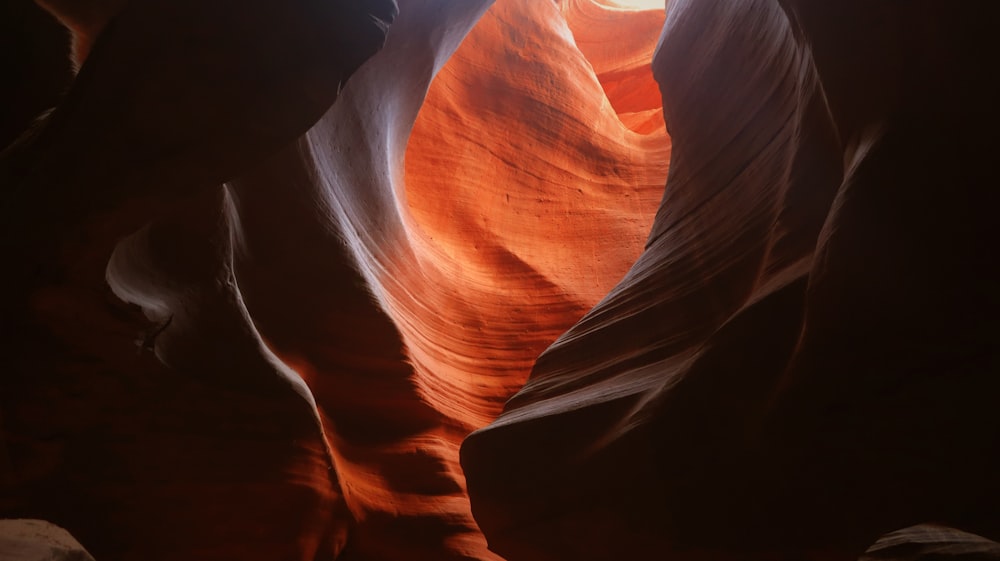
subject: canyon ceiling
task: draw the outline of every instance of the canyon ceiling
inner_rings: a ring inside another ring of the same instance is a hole
[[[98,560],[358,561],[851,560],[1000,559],[1000,288],[998,284],[997,59],[995,3],[876,0],[670,0],[665,10],[629,8],[606,0],[37,0],[15,0],[3,9],[6,48],[0,176],[4,265],[0,289],[0,518],[44,519],[66,529]]]

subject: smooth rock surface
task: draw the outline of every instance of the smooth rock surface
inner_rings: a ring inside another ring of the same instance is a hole
[[[0,559],[7,561],[94,561],[93,557],[65,530],[43,520],[11,519],[0,519]]]
[[[335,100],[343,81],[381,46],[396,7],[391,3],[263,3],[237,10],[224,4],[133,1],[106,27],[58,107],[2,155],[2,249],[9,260],[2,279],[3,372],[0,378],[0,511],[5,516],[46,518],[70,530],[101,559],[330,559],[345,547],[349,518],[311,395],[296,374],[272,355],[249,319],[232,275],[226,201],[220,183],[304,134]],[[111,285],[104,279],[133,255],[132,274]],[[145,311],[126,303],[144,298]]]
[[[599,0],[411,0],[366,2],[96,1],[86,18],[70,2],[45,1],[73,29],[80,70],[61,103],[0,157],[0,239],[6,262],[1,280],[0,515],[51,519],[82,539],[100,559],[543,561],[628,559],[852,561],[863,555],[896,554],[892,531],[933,520],[991,540],[1000,534],[998,326],[995,165],[998,93],[988,65],[998,57],[992,4],[672,0],[666,10],[630,11]]]
[[[540,356],[527,383],[492,424],[468,437],[461,452],[474,512],[493,549],[513,561],[626,558],[721,559],[855,559],[881,534],[925,520],[970,523],[996,534],[1000,427],[993,403],[998,392],[996,221],[989,216],[997,201],[988,152],[996,148],[994,92],[975,60],[998,51],[972,8],[940,15],[930,4],[672,1],[653,65],[662,90],[664,114],[673,143],[669,180],[645,251],[621,283]]]
[[[4,391],[14,494],[7,508],[46,512],[86,535],[97,552],[118,558],[190,558],[494,559],[471,515],[457,452],[467,433],[488,423],[523,382],[535,356],[604,295],[640,252],[665,181],[669,150],[648,65],[663,12],[621,13],[622,22],[636,26],[619,64],[591,37],[584,52],[574,38],[583,4],[455,2],[402,1],[384,47],[337,89],[337,102],[301,137],[294,132],[317,105],[285,106],[312,83],[312,65],[291,80],[261,79],[277,93],[257,92],[251,108],[218,100],[229,84],[185,83],[179,65],[189,53],[174,53],[172,65],[96,74],[115,45],[137,41],[139,8],[129,7],[108,26],[83,65],[70,99],[95,86],[137,107],[128,89],[152,77],[179,80],[140,105],[163,118],[138,126],[144,112],[124,118],[123,128],[148,132],[120,151],[115,121],[87,107],[67,116],[106,121],[105,132],[64,165],[73,186],[90,186],[103,196],[66,209],[41,241],[15,245],[25,255],[48,256],[45,282],[29,274],[16,286],[29,293],[27,346]],[[12,175],[28,186],[53,184],[31,143],[13,156]],[[246,54],[239,43],[225,51],[252,69],[261,49]],[[204,53],[226,47],[227,32],[190,50]],[[639,83],[638,98],[614,92],[615,79]],[[45,401],[76,416],[39,419]],[[210,88],[204,96],[176,96],[191,85]],[[80,354],[75,362],[68,353],[42,354],[57,344]],[[162,149],[187,134],[179,155]],[[80,520],[74,512],[104,512],[103,519]],[[58,503],[55,488],[69,489],[67,504]],[[155,179],[133,193],[135,177]],[[224,19],[227,9],[215,6],[208,15]],[[123,160],[96,166],[109,153]],[[66,135],[94,127],[74,123]],[[280,146],[261,136],[288,139]],[[230,124],[232,115],[254,115]],[[57,138],[60,146],[83,142]]]

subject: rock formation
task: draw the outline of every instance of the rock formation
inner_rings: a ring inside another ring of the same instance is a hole
[[[9,561],[94,561],[93,557],[65,530],[44,521],[43,520],[0,520],[0,558]]]
[[[309,393],[297,375],[270,354],[246,314],[227,259],[231,251],[220,183],[302,135],[333,103],[345,79],[380,46],[396,8],[392,3],[315,3],[306,1],[246,9],[224,3],[132,2],[106,27],[62,102],[53,113],[3,154],[3,245],[9,264],[2,282],[4,376],[0,388],[4,450],[0,506],[5,516],[45,517],[69,529],[101,559],[314,559],[318,552],[329,558],[345,547],[349,517]],[[114,295],[104,277],[107,268],[124,279],[114,287],[123,296],[149,295],[141,314]],[[135,256],[128,276],[109,258],[121,238],[140,228],[142,233],[124,242],[116,255]]]
[[[988,51],[985,27],[971,9],[942,16],[928,5],[902,7],[893,3],[703,2],[672,1],[653,68],[662,88],[665,117],[674,145],[666,191],[645,252],[611,293],[540,356],[527,383],[493,424],[469,437],[462,452],[475,515],[495,550],[513,560],[643,558],[744,559],[854,559],[882,533],[923,521],[944,521],[996,534],[1000,423],[991,404],[997,394],[996,222],[988,217],[996,201],[986,156],[996,118],[992,91],[974,61]]]
[[[990,551],[998,529],[1000,421],[996,419],[996,190],[989,188],[995,94],[977,61],[992,53],[986,15],[964,5],[945,12],[929,3],[672,0],[666,11],[626,9],[604,0],[403,0],[262,2],[147,0],[74,2],[40,2],[71,29],[76,75],[63,98],[0,157],[2,244],[10,267],[1,282],[4,368],[0,380],[0,516],[45,518],[69,529],[100,559],[381,560],[856,559],[884,533],[931,521],[963,529],[946,535],[927,525],[886,536],[868,552],[875,560],[900,553],[899,543],[958,542],[958,551]]]
[[[49,246],[21,244],[24,255],[57,255],[48,282],[31,275],[19,288],[34,300],[19,316],[47,332],[24,337],[40,346],[72,344],[84,365],[37,363],[10,376],[9,436],[28,448],[13,450],[13,512],[28,510],[74,527],[100,557],[175,556],[183,552],[234,558],[492,559],[471,515],[458,460],[459,444],[469,432],[488,423],[525,380],[533,358],[607,292],[639,254],[662,190],[669,147],[649,66],[663,12],[610,12],[638,32],[617,48],[620,61],[601,53],[599,36],[577,48],[573,33],[592,31],[577,24],[586,7],[521,1],[489,8],[490,2],[402,2],[384,48],[354,74],[328,112],[301,138],[288,134],[297,122],[274,92],[271,107],[239,107],[214,115],[229,84],[195,83],[209,90],[195,108],[161,107],[193,98],[156,90],[121,117],[132,141],[196,130],[180,162],[130,156],[138,147],[94,144],[92,151],[125,158],[111,166],[88,154],[76,158],[122,177],[108,178],[65,169],[75,182],[106,195],[99,208],[74,207],[91,236],[74,240],[74,224],[48,236]],[[89,76],[115,53],[107,34],[124,27],[128,10],[115,19],[85,62],[68,98],[84,95],[87,82],[114,91],[150,79],[173,83],[170,64],[101,80]],[[30,408],[53,396],[81,408],[92,422],[56,421],[46,433]],[[22,170],[40,149],[28,139],[10,155],[17,181],[43,183]],[[48,434],[56,434],[52,466],[27,467]],[[157,121],[141,127],[127,120],[187,112],[186,122]],[[78,520],[72,512],[104,511],[105,520]],[[253,60],[238,45],[218,58]],[[132,184],[148,173],[156,180],[137,193]],[[112,471],[97,465],[100,457],[127,464]],[[57,380],[31,378],[31,370],[54,371]],[[255,539],[238,539],[231,533],[253,528]],[[107,130],[102,142],[119,140],[121,130]],[[295,78],[311,94],[310,75]],[[506,75],[495,72],[498,59],[509,67]],[[50,120],[39,134],[55,134]],[[246,125],[229,115],[248,114]]]
[[[922,524],[892,532],[882,536],[858,561],[924,561],[939,560],[958,561],[962,560],[988,561],[1000,559],[1000,544],[984,537],[944,526],[933,524]]]

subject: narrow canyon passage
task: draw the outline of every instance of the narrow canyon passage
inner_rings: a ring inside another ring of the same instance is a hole
[[[998,313],[992,157],[997,147],[995,97],[980,61],[1000,53],[988,40],[989,9],[852,1],[822,6],[791,0],[659,0],[295,0],[246,4],[235,0],[39,1],[60,23],[26,0],[7,9],[24,30],[4,36],[34,47],[6,65],[20,77],[2,133],[13,141],[0,157],[2,241],[7,264],[0,288],[0,518],[46,519],[68,530],[97,560],[598,561],[618,559],[884,561],[933,552],[997,556],[1000,422],[996,415]]]
[[[81,435],[66,418],[59,447],[90,446],[85,457],[65,453],[51,470],[26,471],[15,487],[25,495],[10,510],[51,518],[74,531],[98,557],[160,556],[166,559],[185,549],[225,556],[331,556],[364,559],[494,559],[471,515],[457,452],[465,435],[493,420],[505,400],[522,386],[535,357],[618,281],[641,251],[666,180],[669,150],[650,64],[664,12],[610,10],[585,3],[479,2],[401,2],[382,49],[352,75],[333,106],[307,133],[266,158],[247,160],[241,142],[232,145],[243,166],[221,189],[191,188],[175,198],[170,214],[130,235],[130,225],[150,204],[128,195],[108,214],[84,218],[98,234],[69,256],[80,271],[70,284],[48,288],[56,299],[41,324],[61,325],[83,305],[121,309],[99,316],[103,332],[130,334],[89,342],[88,360],[105,373],[96,377],[83,365],[76,376],[90,380],[80,399],[96,426]],[[31,444],[34,419],[24,408],[53,390],[48,382],[17,377],[14,424]],[[162,509],[163,491],[203,488],[220,513],[240,509],[223,527],[192,501]],[[233,438],[202,431],[231,416],[227,431],[245,430],[245,449],[207,453],[194,443]],[[128,437],[119,436],[122,421],[110,415],[136,390],[104,388],[139,383],[146,398],[118,415],[135,418]],[[249,428],[252,417],[273,432],[274,444],[295,443],[286,451],[269,450]],[[113,473],[80,465],[101,455],[129,461]],[[107,269],[108,294],[97,271],[105,250],[121,236]],[[231,545],[228,531],[256,527],[256,538]],[[121,486],[134,499],[104,504],[109,489]],[[73,513],[104,508],[105,520],[78,520]],[[81,74],[107,54],[99,46],[90,52]],[[226,487],[241,497],[214,492],[223,479],[247,482]],[[158,385],[167,383],[187,405],[169,401]],[[116,298],[140,308],[152,326],[118,304]],[[613,43],[611,30],[632,29],[629,41]],[[265,527],[280,520],[297,539]],[[132,333],[145,331],[137,358]],[[102,448],[87,441],[95,437],[112,439]],[[152,508],[161,524],[146,525]],[[58,337],[72,341],[77,335],[65,329]],[[172,376],[190,380],[186,391]]]

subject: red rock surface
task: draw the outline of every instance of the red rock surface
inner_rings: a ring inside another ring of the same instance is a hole
[[[997,394],[996,221],[988,217],[997,200],[985,154],[997,119],[990,87],[973,60],[997,48],[986,44],[982,21],[965,9],[942,16],[928,5],[907,8],[893,3],[705,2],[671,2],[654,65],[674,146],[666,192],[645,251],[620,284],[539,358],[527,383],[494,423],[468,437],[462,458],[476,517],[494,549],[511,560],[604,559],[856,559],[880,534],[921,521],[944,520],[996,534],[1000,427],[993,402]]]
[[[81,229],[94,232],[51,257],[54,280],[25,279],[32,304],[17,312],[44,331],[25,338],[39,347],[73,345],[83,364],[47,361],[30,352],[7,382],[14,497],[6,507],[57,520],[85,536],[99,558],[211,558],[493,559],[471,515],[457,456],[467,433],[488,423],[525,380],[534,357],[606,293],[639,254],[662,191],[669,150],[649,65],[663,13],[620,14],[637,33],[618,48],[621,68],[599,49],[600,36],[581,49],[575,42],[581,6],[520,1],[500,4],[403,1],[384,48],[352,76],[329,111],[305,135],[276,151],[274,124],[294,125],[279,104],[205,114],[228,84],[199,84],[210,90],[184,122],[131,123],[131,119],[188,112],[171,88],[172,66],[95,76],[116,55],[103,37],[83,67],[69,98],[86,97],[88,83],[116,93],[150,77],[167,86],[132,104],[121,126],[151,144],[149,160],[129,161],[138,146],[117,147],[121,132],[112,128],[85,154],[73,157],[83,165],[123,150],[116,181],[75,169],[72,184],[99,190],[105,198],[75,210],[75,221],[20,251],[43,255]],[[28,466],[42,456],[41,402],[83,385],[61,401],[77,402],[91,423],[56,416],[50,466]],[[159,160],[176,131],[202,131],[172,167]],[[132,181],[159,173],[148,194],[128,192]],[[55,137],[89,129],[83,123],[58,129],[55,123],[41,130]],[[157,220],[121,241],[108,261],[109,242],[153,218]],[[140,32],[139,24],[124,25],[132,7],[107,29]],[[54,158],[29,142],[23,149],[31,167],[30,158]],[[221,191],[203,181],[210,176],[230,179]],[[80,520],[73,512],[102,512],[103,520]],[[250,123],[228,126],[231,116],[250,113]],[[31,378],[30,370],[56,373],[56,380]],[[116,298],[140,308],[149,325]],[[297,84],[329,90],[298,75]],[[73,118],[98,119],[91,108]],[[53,182],[27,174],[27,184]],[[111,293],[101,285],[105,263]],[[106,470],[101,459],[123,466]],[[235,138],[214,139],[218,129]]]
[[[673,0],[665,13],[584,0],[400,0],[398,16],[388,1],[260,3],[134,0],[80,15],[77,4],[43,2],[74,29],[80,72],[56,110],[2,155],[2,244],[10,267],[1,280],[4,361],[0,389],[0,516],[45,517],[71,530],[100,559],[381,560],[856,559],[882,534],[931,520],[994,539],[998,531],[997,300],[993,172],[996,91],[981,65],[998,52],[989,40],[990,12],[924,3]],[[935,532],[889,533],[869,555],[896,554],[896,543],[922,543]]]
[[[291,150],[232,184],[242,227],[237,273],[254,321],[276,352],[299,371],[315,394],[334,453],[336,469],[357,529],[351,534],[358,550],[377,558],[492,558],[470,514],[457,448],[467,433],[488,423],[523,382],[535,356],[609,289],[639,252],[665,178],[668,141],[662,128],[646,135],[629,131],[608,103],[593,68],[575,45],[558,6],[528,2],[498,4],[466,3],[461,10],[434,2],[403,2],[385,48],[352,78],[329,113]],[[316,261],[320,255],[340,255],[341,262],[319,267]],[[651,53],[655,32],[633,48]],[[360,278],[346,270],[344,261],[356,264]],[[510,69],[496,73],[496,60],[504,60]],[[544,83],[519,79],[537,73]]]

